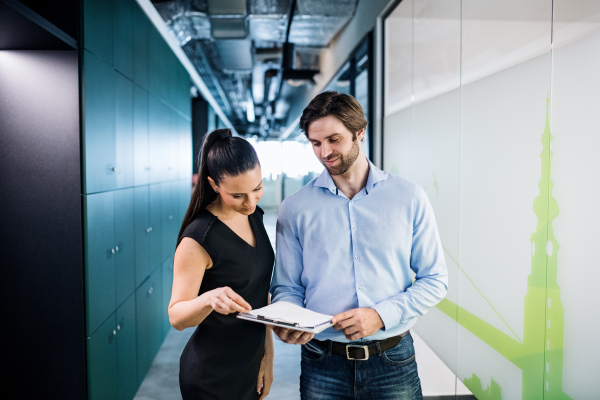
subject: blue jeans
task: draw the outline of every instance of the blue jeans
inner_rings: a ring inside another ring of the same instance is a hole
[[[312,341],[301,347],[301,366],[300,391],[302,400],[344,400],[348,399],[371,400],[422,400],[421,386],[418,374],[412,337],[409,332],[397,346],[370,356],[368,360],[362,361],[349,360],[343,355],[333,354],[330,349],[323,349]],[[368,343],[356,343],[362,345]]]

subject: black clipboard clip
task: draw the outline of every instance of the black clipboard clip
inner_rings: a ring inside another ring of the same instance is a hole
[[[275,319],[266,318],[266,317],[259,315],[257,315],[257,319],[260,320],[272,323],[278,325],[288,326],[293,328],[295,327],[299,327],[299,324],[297,323],[293,323],[280,321]]]

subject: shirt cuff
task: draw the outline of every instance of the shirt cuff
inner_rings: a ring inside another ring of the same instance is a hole
[[[385,300],[371,307],[378,313],[384,324],[384,328],[381,329],[384,331],[393,327],[397,325],[401,322],[401,318],[399,313],[396,307],[388,300]]]

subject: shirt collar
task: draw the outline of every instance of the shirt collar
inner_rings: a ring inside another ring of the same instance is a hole
[[[366,191],[366,194],[369,194],[372,190],[375,184],[386,179],[387,179],[386,173],[381,170],[374,165],[371,161],[367,159],[369,166],[369,172],[367,182],[365,187]],[[314,184],[315,187],[322,187],[327,189],[335,194],[337,189],[333,180],[327,170],[325,169],[321,174],[316,180]]]

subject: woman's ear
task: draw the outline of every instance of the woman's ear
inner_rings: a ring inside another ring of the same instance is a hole
[[[214,181],[209,175],[207,178],[207,179],[213,190],[214,191],[218,194],[219,192],[218,187]]]

